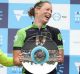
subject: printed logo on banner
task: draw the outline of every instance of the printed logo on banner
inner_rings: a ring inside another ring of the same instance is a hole
[[[71,20],[70,18],[71,22],[70,21],[71,24],[70,28],[73,29],[80,29],[80,7],[79,9],[80,5],[74,5],[76,4],[72,5],[71,6],[70,15],[71,13],[70,17],[71,15]]]
[[[70,68],[69,69],[70,73],[68,74],[80,74],[79,72],[80,62],[80,56],[78,56],[72,55],[74,56],[70,56]]]
[[[70,0],[70,3],[73,4],[80,4],[80,0]]]
[[[80,11],[76,11],[75,14],[75,23],[79,23],[80,25]]]
[[[70,33],[70,55],[80,55],[80,30],[71,30]]]
[[[63,42],[64,54],[65,55],[69,55],[69,51],[70,47],[69,44],[70,46],[70,35],[69,30],[61,30],[61,31]],[[67,37],[66,38],[66,36],[67,36]]]
[[[0,44],[0,50],[1,48],[3,52],[6,53],[7,53],[7,48],[8,42],[7,44],[8,36],[8,30],[6,29],[0,29],[0,42],[1,46]]]
[[[28,14],[23,10],[15,10],[13,11],[15,16],[18,22],[19,20],[20,22],[20,19],[24,16],[28,17]]]
[[[9,20],[8,18],[9,22],[8,28],[21,28],[29,26],[31,23],[32,25],[32,20],[28,15],[28,10],[34,5],[32,4],[17,4],[13,3],[15,4],[9,4]]]
[[[0,28],[7,28],[8,26],[8,4],[6,3],[0,3]]]
[[[0,10],[0,21],[4,20],[3,19],[3,16],[2,18],[3,14],[3,12],[4,11]]]
[[[64,72],[64,64],[58,64],[57,69],[57,74],[63,74]]]
[[[53,14],[52,17],[54,21],[59,21],[61,18],[61,14],[56,12],[56,13]]]
[[[62,29],[69,29],[70,27],[70,5],[68,4],[53,4],[53,11],[52,9],[53,13],[52,11],[52,16],[48,23],[48,25],[53,26],[51,27],[56,27]]]
[[[9,3],[35,3],[41,0],[9,0]]]
[[[19,67],[13,66],[15,67],[9,67],[8,66],[7,71],[8,69],[7,74],[22,74],[22,69],[23,68]]]

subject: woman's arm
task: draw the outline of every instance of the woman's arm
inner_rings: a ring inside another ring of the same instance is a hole
[[[64,50],[62,49],[61,48],[58,52],[58,57],[57,55],[58,61],[59,63],[63,63],[64,61]]]
[[[19,66],[20,66],[23,64],[21,63],[22,59],[21,61],[22,55],[20,50],[13,50],[13,59],[14,65]]]
[[[13,58],[11,57],[9,57],[0,50],[0,64],[2,64],[4,66],[9,67],[14,66],[13,62]]]

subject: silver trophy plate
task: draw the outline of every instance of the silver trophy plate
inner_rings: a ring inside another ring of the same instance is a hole
[[[57,45],[52,39],[42,35],[39,35],[31,37],[26,40],[24,45],[21,51],[22,51],[23,57],[24,57],[22,63],[23,67],[28,71],[34,74],[46,74],[50,72],[56,68],[58,63],[57,60],[58,53],[58,49]]]

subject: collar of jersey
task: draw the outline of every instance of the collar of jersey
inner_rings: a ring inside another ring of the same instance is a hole
[[[38,28],[38,27],[34,22],[32,25],[33,28]],[[46,27],[45,23],[42,27],[42,28],[46,28]]]

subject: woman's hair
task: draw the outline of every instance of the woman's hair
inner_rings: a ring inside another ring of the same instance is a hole
[[[39,1],[41,2],[37,2],[34,6],[35,7],[30,8],[29,12],[28,10],[28,15],[31,17],[35,17],[35,9],[36,7],[40,7],[41,8],[44,3],[47,3],[52,4],[48,1]]]

